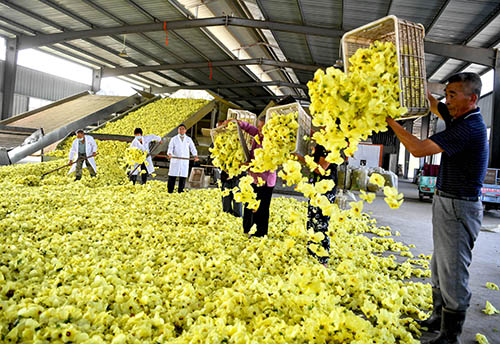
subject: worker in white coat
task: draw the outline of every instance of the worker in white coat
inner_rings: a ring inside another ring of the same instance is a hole
[[[75,171],[75,181],[81,179],[82,175],[82,168],[87,167],[92,178],[96,176],[96,163],[94,158],[97,154],[97,145],[95,141],[92,136],[85,135],[84,131],[80,129],[76,132],[77,138],[73,142],[72,146],[69,153],[69,161],[68,165],[72,165],[72,166],[68,174],[69,174]]]
[[[146,184],[148,176],[149,175],[153,174],[155,170],[153,165],[152,158],[150,154],[150,144],[155,141],[161,143],[162,141],[161,137],[154,135],[149,135],[143,136],[143,132],[141,128],[136,128],[134,131],[134,135],[135,137],[130,146],[131,147],[139,149],[142,151],[147,153],[148,155],[144,163],[142,163],[139,169],[138,163],[133,166],[129,177],[135,186],[138,174],[141,173],[141,178],[142,184]]]
[[[167,154],[170,161],[168,184],[168,193],[173,193],[177,177],[179,177],[178,193],[183,192],[188,174],[190,153],[195,157],[193,161],[198,161],[197,150],[191,138],[186,135],[186,128],[184,124],[181,124],[178,128],[178,135],[175,136],[170,140]]]

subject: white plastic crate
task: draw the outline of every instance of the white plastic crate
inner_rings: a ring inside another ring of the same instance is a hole
[[[386,42],[388,41],[393,42],[396,48],[399,67],[399,83],[401,91],[400,96],[400,105],[408,108],[408,113],[402,116],[404,119],[420,117],[428,113],[430,108],[429,102],[426,97],[427,89],[424,43],[425,30],[423,25],[400,19],[392,15],[380,19],[345,33],[342,39],[342,44],[344,68],[345,73],[348,74],[350,65],[349,58],[360,48],[367,48],[376,41]]]
[[[230,119],[234,119],[243,121],[255,126],[257,125],[257,116],[256,114],[246,110],[234,109],[229,109],[228,111],[227,118]],[[253,138],[249,133],[243,132],[243,135],[247,144],[248,150],[251,147]]]
[[[225,126],[221,126],[210,130],[210,134],[213,142],[215,142],[215,137],[219,134],[224,132],[228,130],[236,130],[238,134],[239,141],[244,153],[246,159],[246,163],[250,161],[250,156],[249,147],[247,144],[246,139],[244,135],[246,133],[242,131],[239,125],[236,125],[234,129],[229,129],[226,124]]]
[[[296,149],[291,153],[296,153],[302,156],[307,156],[310,152],[310,144],[311,122],[311,118],[309,115],[298,102],[294,103],[280,106],[270,107],[266,112],[266,122],[270,119],[275,115],[284,115],[288,114],[292,112],[298,112],[298,122],[299,126],[297,130],[296,145]],[[305,140],[304,137],[310,138]]]

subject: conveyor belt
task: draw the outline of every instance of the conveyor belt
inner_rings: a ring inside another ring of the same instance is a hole
[[[75,130],[108,120],[111,115],[125,110],[139,101],[140,97],[136,95],[128,97],[91,95],[87,92],[83,92],[48,105],[36,110],[13,117],[0,122],[0,165],[11,164],[62,139]]]
[[[54,107],[38,112],[26,117],[11,121],[8,121],[7,125],[12,126],[37,129],[42,128],[46,134],[61,127],[67,124],[81,119],[87,116],[111,105],[127,98],[128,97],[114,96],[103,96],[87,94]]]

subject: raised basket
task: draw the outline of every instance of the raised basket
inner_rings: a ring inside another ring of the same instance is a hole
[[[249,111],[245,110],[233,109],[229,109],[228,111],[227,118],[230,119],[234,119],[243,121],[255,126],[257,125],[257,115]],[[249,133],[243,132],[248,147],[251,147],[252,142],[253,138]]]
[[[236,125],[234,129],[229,129],[226,124],[225,126],[221,126],[210,130],[210,134],[213,142],[215,142],[215,137],[219,134],[227,131],[228,130],[236,130],[238,134],[240,145],[242,148],[246,159],[246,163],[250,161],[250,156],[249,147],[247,144],[246,139],[244,135],[245,134],[241,129],[239,125]]]
[[[401,91],[400,96],[400,105],[408,108],[408,113],[402,116],[403,119],[414,118],[422,116],[428,113],[430,107],[426,97],[427,91],[426,72],[424,46],[424,40],[425,30],[422,25],[400,19],[392,15],[380,19],[345,33],[342,39],[342,44],[344,67],[345,74],[348,74],[350,65],[349,58],[360,48],[367,48],[376,41],[380,41],[384,42],[389,41],[394,43],[396,48],[399,67],[399,83]]]
[[[296,153],[302,155],[300,156],[305,156],[310,153],[310,139],[304,139],[304,137],[310,137],[311,129],[311,118],[298,102],[294,103],[288,104],[287,105],[277,106],[269,108],[266,112],[266,122],[275,115],[285,115],[292,112],[298,112],[298,120],[299,126],[297,131],[296,148],[292,153]]]

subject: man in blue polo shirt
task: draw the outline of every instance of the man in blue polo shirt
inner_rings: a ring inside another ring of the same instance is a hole
[[[442,152],[441,163],[437,183],[437,190],[433,200],[433,235],[434,251],[431,265],[434,309],[430,318],[419,323],[433,331],[440,330],[439,335],[428,343],[460,343],[459,339],[472,293],[468,287],[469,273],[468,269],[472,258],[472,248],[480,230],[482,218],[482,205],[479,198],[488,163],[488,147],[486,126],[477,106],[482,84],[479,76],[474,73],[458,73],[449,78],[446,90],[446,103],[440,103],[428,93],[432,111],[446,122],[446,129],[424,140],[419,139],[408,132],[390,117],[387,122],[407,149],[417,158]]]

